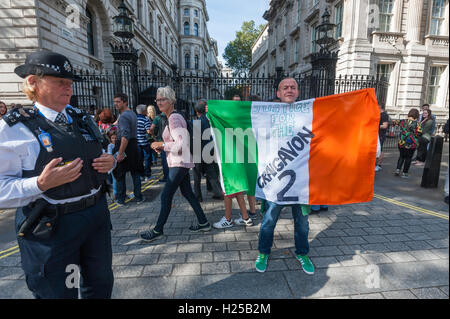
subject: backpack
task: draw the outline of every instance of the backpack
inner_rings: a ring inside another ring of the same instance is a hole
[[[175,113],[181,115],[185,121],[187,126],[187,128],[189,135],[189,142],[190,152],[192,156],[193,154],[193,126],[191,121],[187,120],[184,114],[175,110],[174,110],[167,119],[167,123],[166,124],[169,131],[170,133],[170,129],[169,124],[168,122],[171,115]]]

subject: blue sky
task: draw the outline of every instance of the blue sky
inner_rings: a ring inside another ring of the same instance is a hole
[[[262,16],[265,11],[269,9],[269,4],[270,0],[206,0],[207,8],[209,16],[208,30],[211,37],[217,40],[219,53],[219,61],[222,61],[225,67],[225,64],[222,57],[224,49],[229,42],[235,39],[236,31],[240,30],[243,22],[246,21],[254,20],[257,25],[266,23]]]

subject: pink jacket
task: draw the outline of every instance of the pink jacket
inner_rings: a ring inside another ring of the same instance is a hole
[[[186,121],[184,120],[183,116],[177,113],[172,113],[169,117],[168,125],[163,132],[162,137],[165,144],[164,150],[167,154],[168,167],[179,167],[192,168],[195,166],[190,152],[189,143],[189,138]]]

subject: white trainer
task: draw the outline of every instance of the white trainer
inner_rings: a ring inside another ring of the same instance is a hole
[[[224,215],[221,220],[218,222],[213,224],[213,227],[217,229],[223,229],[233,227],[233,225],[234,225],[232,220],[228,221],[225,217]]]
[[[250,217],[246,220],[243,219],[241,215],[240,218],[234,220],[234,222],[236,225],[251,226],[253,225],[252,219]]]

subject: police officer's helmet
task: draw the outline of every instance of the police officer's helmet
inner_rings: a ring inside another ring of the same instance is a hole
[[[38,51],[30,54],[27,57],[24,65],[21,65],[15,68],[14,72],[22,78],[24,78],[29,75],[45,75],[69,79],[76,81],[81,81],[81,77],[74,74],[72,65],[69,60],[65,56],[58,53],[53,52],[49,51]]]

